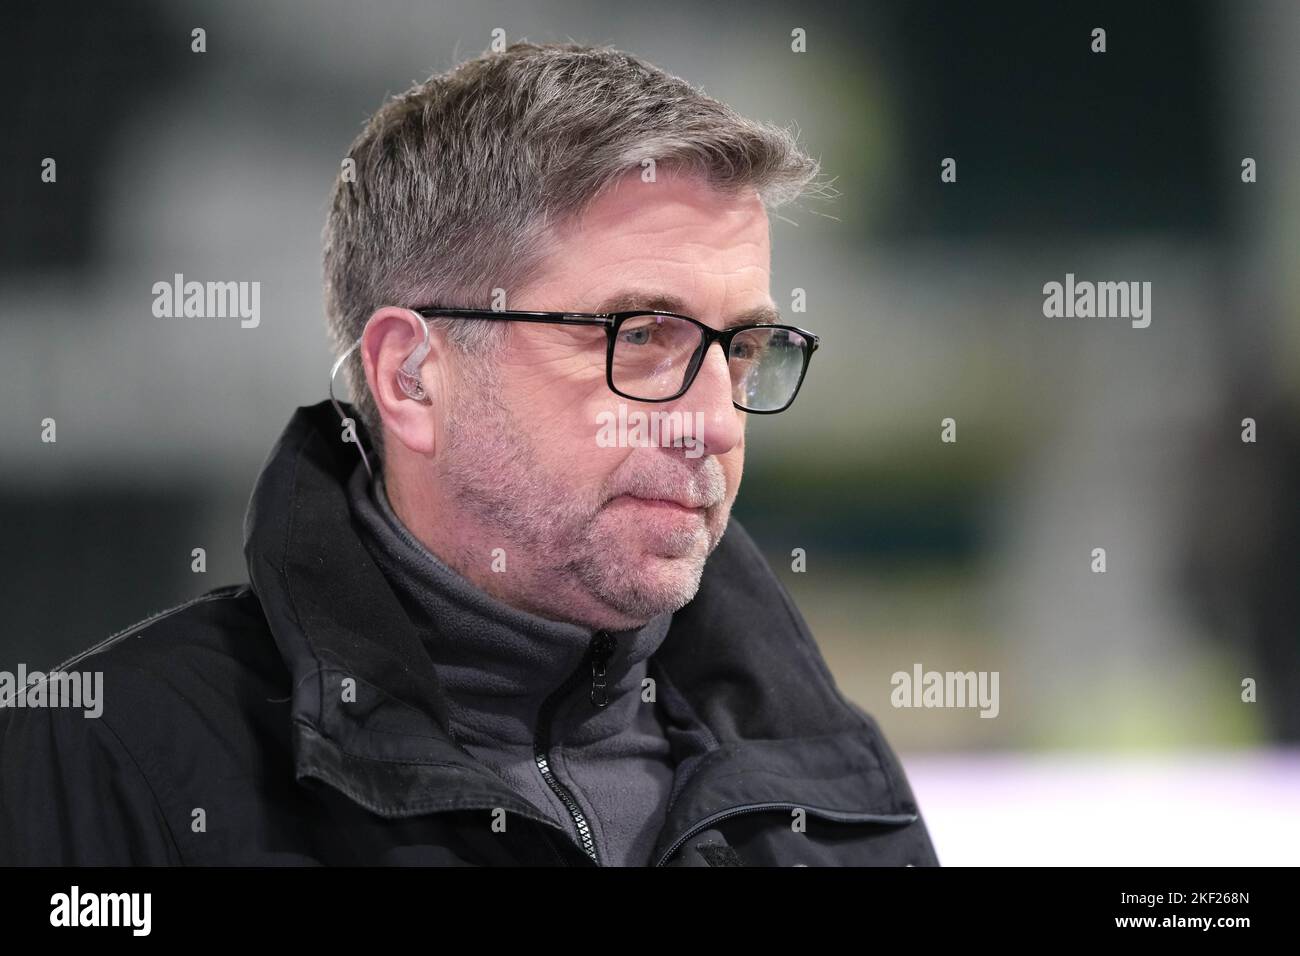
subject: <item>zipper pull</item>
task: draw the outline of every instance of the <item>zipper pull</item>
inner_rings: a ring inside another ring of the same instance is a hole
[[[608,703],[607,687],[605,682],[606,670],[606,664],[614,649],[614,640],[605,630],[599,630],[593,636],[591,647],[592,675],[590,698],[595,707],[604,708]]]

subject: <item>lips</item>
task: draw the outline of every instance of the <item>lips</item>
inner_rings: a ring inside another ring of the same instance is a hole
[[[654,506],[690,512],[702,510],[707,506],[701,504],[695,504],[675,498],[653,498],[634,495],[623,495],[622,497],[646,506]]]

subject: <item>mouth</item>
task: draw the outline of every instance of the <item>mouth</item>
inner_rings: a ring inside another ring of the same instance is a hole
[[[703,506],[695,506],[675,499],[642,497],[633,495],[621,495],[612,500],[615,502],[626,502],[647,508],[685,514],[703,514],[707,509]]]

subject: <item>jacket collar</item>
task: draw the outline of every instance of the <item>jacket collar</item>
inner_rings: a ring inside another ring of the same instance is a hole
[[[298,408],[262,468],[245,515],[244,546],[251,582],[293,681],[292,713],[295,774],[333,787],[376,814],[399,819],[439,811],[498,807],[555,826],[448,735],[448,698],[418,630],[356,531],[344,486],[358,459],[329,402]],[[838,818],[903,822],[916,818],[916,805],[899,768],[872,719],[841,695],[795,606],[747,533],[734,518],[705,567],[697,597],[677,613],[650,666],[662,700],[682,722],[671,735],[678,764],[670,808],[654,854],[659,859],[687,835],[729,811],[766,805],[800,807]]]

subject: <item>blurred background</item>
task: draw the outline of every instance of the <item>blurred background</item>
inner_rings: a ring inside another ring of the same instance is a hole
[[[904,762],[944,864],[1296,863],[1300,858],[1300,324],[1300,9],[1287,0],[1205,3],[660,3],[268,0],[7,5],[0,17],[5,199],[0,204],[0,529],[0,597],[7,614],[0,668],[45,667],[156,611],[245,576],[242,515],[261,463],[295,407],[324,399],[330,363],[321,305],[320,237],[330,185],[349,142],[382,99],[487,48],[497,27],[512,40],[610,42],[681,76],[754,118],[794,127],[841,195],[784,208],[773,222],[773,296],[782,309],[806,289],[808,312],[795,318],[824,337],[796,406],[784,415],[750,420],[745,478],[735,513],[763,547],[809,621],[844,692],[875,715]],[[173,277],[261,282],[261,321],[154,319],[152,286]],[[1043,283],[1087,280],[1151,282],[1152,323],[1043,317]],[[891,674],[923,670],[999,672],[999,714],[891,706]],[[40,181],[43,158],[57,158],[57,184]],[[207,549],[207,573],[191,572],[192,548]],[[57,420],[57,444],[39,440],[44,418]],[[207,53],[190,52],[193,28],[206,29]],[[957,160],[957,182],[940,182],[943,158]],[[1090,52],[1094,27],[1107,30],[1106,53]],[[793,29],[806,30],[807,53],[790,52]],[[1243,158],[1257,161],[1258,182],[1242,183]],[[1092,572],[1092,549],[1106,548],[1107,572]],[[940,441],[942,419],[955,419],[957,441]],[[1257,442],[1240,440],[1245,417],[1257,421]],[[805,549],[806,571],[792,571],[793,549]],[[1242,701],[1244,679],[1255,680],[1257,700]]]

